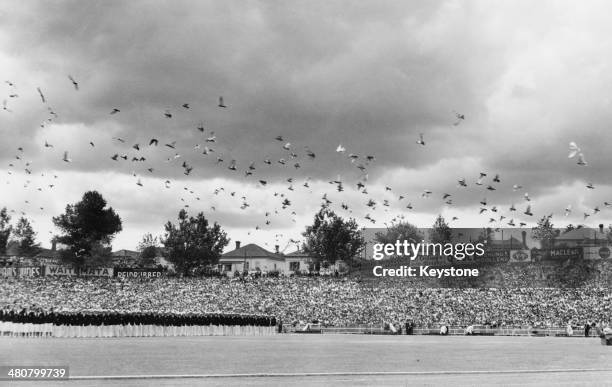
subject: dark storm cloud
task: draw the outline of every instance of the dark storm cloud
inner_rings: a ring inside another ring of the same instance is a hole
[[[465,40],[478,31],[463,25],[462,11],[432,40],[421,31],[428,28],[437,30],[444,3],[433,3],[410,7],[390,2],[387,7],[321,3],[298,6],[281,3],[234,4],[157,2],[115,2],[86,4],[71,2],[51,4],[33,2],[6,19],[11,36],[8,52],[18,52],[29,70],[42,74],[40,82],[62,123],[80,122],[94,127],[106,118],[114,106],[123,111],[114,118],[123,129],[117,134],[133,142],[143,142],[154,136],[164,141],[177,140],[183,151],[201,140],[194,127],[201,121],[218,135],[222,152],[245,163],[282,153],[273,138],[280,134],[293,144],[301,156],[305,145],[317,153],[319,165],[335,164],[338,156],[332,151],[339,142],[356,154],[379,154],[379,168],[407,162],[421,166],[436,159],[436,155],[410,152],[419,131],[436,133],[438,127],[451,129],[454,109],[469,109],[474,119],[481,107],[475,99],[480,85],[503,68],[501,61],[484,71],[476,65],[485,48]],[[23,140],[37,127],[41,117],[29,114],[21,121]],[[84,170],[110,168],[93,160],[73,166]],[[74,93],[65,75],[71,74],[82,83],[80,92]],[[216,108],[217,96],[224,95],[230,107],[226,112]],[[470,57],[461,53],[460,45],[469,45],[473,51]],[[320,175],[329,168],[313,168],[305,173]],[[162,116],[167,108],[174,114],[171,121]],[[28,109],[45,113],[42,107],[36,104]],[[188,112],[179,106],[187,101],[192,106]]]
[[[155,179],[155,189],[164,191],[163,180],[170,179],[175,185],[190,185],[222,177],[222,184],[241,184],[244,193],[272,194],[286,186],[255,190],[259,179],[284,183],[289,176],[300,182],[310,176],[320,189],[310,195],[297,192],[299,212],[314,211],[324,190],[331,191],[335,207],[345,200],[360,218],[369,210],[362,207],[368,197],[352,191],[361,174],[356,167],[366,155],[376,155],[376,162],[368,164],[368,189],[378,203],[387,198],[395,211],[404,210],[406,202],[393,202],[400,194],[414,205],[417,219],[444,211],[478,212],[478,201],[485,197],[493,204],[521,203],[523,193],[528,191],[542,211],[562,211],[569,201],[586,208],[612,194],[606,184],[607,167],[612,161],[607,140],[612,111],[608,84],[612,81],[610,33],[606,3],[595,2],[584,8],[570,2],[515,2],[495,5],[485,1],[386,2],[209,2],[195,1],[5,2],[0,13],[0,61],[3,77],[16,83],[14,89],[3,83],[0,89],[12,112],[0,112],[0,147],[1,166],[13,163],[12,171],[23,173],[27,161],[36,173],[55,169],[61,177],[82,176],[80,172],[110,173],[109,185],[125,184],[112,197],[140,230],[154,217],[161,224],[183,204],[177,200],[162,210],[165,196],[147,189],[128,200],[126,193],[137,189],[136,178]],[[218,216],[235,228],[246,229],[258,222],[246,215],[242,223],[224,208]],[[566,152],[569,141],[577,141],[590,165],[582,168]],[[299,156],[299,170],[274,138],[281,134]],[[327,183],[340,175],[348,189],[339,197]],[[35,88],[40,87],[58,117],[49,122],[49,113]],[[113,154],[147,158],[146,162],[112,161]],[[494,192],[484,189],[496,173],[502,181]],[[244,171],[254,160],[257,175],[244,180]],[[489,173],[483,187],[473,185],[480,171]],[[445,191],[453,195],[453,207],[444,206],[441,196]],[[189,176],[183,175],[183,160],[195,168]],[[462,190],[455,185],[463,177],[471,187]],[[200,149],[207,145],[217,150],[205,157]],[[317,154],[315,160],[306,159],[305,146]],[[434,191],[430,199],[419,198],[425,188]],[[231,159],[237,160],[237,172],[226,169]],[[80,91],[75,91],[67,75],[79,81]],[[589,181],[597,186],[596,192],[582,190]],[[347,153],[358,153],[360,160],[351,164]],[[217,137],[216,143],[204,143],[213,130]],[[348,149],[344,155],[334,152],[339,143]],[[68,151],[73,163],[62,162],[63,151]],[[148,147],[150,138],[159,138],[159,147]],[[416,144],[419,133],[424,133],[425,147]],[[216,107],[221,94],[229,108]],[[455,111],[466,115],[456,127]],[[16,160],[18,146],[25,148],[20,162]],[[88,189],[75,179],[73,190]],[[525,189],[514,193],[512,184],[521,184]],[[273,167],[262,164],[265,157],[272,159]],[[280,157],[287,159],[287,167],[276,163]],[[176,150],[163,146],[176,140]],[[42,147],[46,140],[55,146],[50,149]],[[195,129],[203,123],[205,134]],[[156,198],[142,201],[147,193]],[[15,90],[19,98],[7,98]],[[204,187],[208,195],[216,187]],[[215,163],[221,153],[224,163]],[[114,107],[122,112],[109,115]]]

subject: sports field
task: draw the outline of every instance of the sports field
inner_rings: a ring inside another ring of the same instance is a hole
[[[69,365],[72,380],[61,385],[136,385],[254,385],[258,386],[281,385],[412,385],[417,384],[454,385],[528,384],[535,385],[591,385],[612,384],[612,347],[600,346],[599,339],[536,337],[392,336],[345,335],[280,335],[269,337],[188,337],[166,338],[68,339],[20,339],[0,338],[0,365]],[[16,382],[17,386],[34,385],[40,386],[41,382]]]

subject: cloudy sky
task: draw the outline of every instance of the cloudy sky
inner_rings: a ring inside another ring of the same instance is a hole
[[[89,190],[98,190],[121,216],[124,230],[115,238],[114,248],[134,249],[144,233],[162,234],[165,221],[173,220],[184,205],[192,215],[199,211],[223,226],[233,241],[255,242],[271,249],[277,243],[284,249],[290,238],[298,239],[327,194],[332,208],[344,217],[355,217],[361,225],[381,227],[399,216],[421,227],[430,226],[439,213],[459,227],[505,226],[509,219],[531,225],[542,215],[553,213],[554,225],[612,223],[612,211],[602,204],[612,200],[612,190],[606,169],[611,163],[612,25],[609,21],[612,5],[604,1],[518,1],[320,2],[256,1],[97,1],[22,2],[0,1],[0,97],[5,103],[0,115],[0,205],[32,219],[44,247],[56,230],[50,220]],[[569,141],[577,142],[589,165],[581,166],[567,156]],[[480,201],[486,198],[488,211],[479,215]],[[488,173],[481,186],[475,184],[480,172]],[[244,177],[250,163],[256,163],[252,176]],[[188,176],[184,174],[183,161],[194,168]],[[343,181],[343,193],[329,181]],[[444,193],[451,194],[452,205],[441,199]],[[365,184],[367,195],[356,187],[359,180]],[[522,214],[530,203],[534,216]],[[151,138],[159,139],[159,146],[148,146]],[[460,178],[466,178],[467,187],[457,187]],[[370,198],[377,203],[374,209],[365,205]],[[572,205],[572,215],[564,216],[566,206]],[[227,108],[217,107],[222,95]],[[421,132],[426,145],[416,144]],[[62,161],[65,150],[72,162]],[[227,168],[235,159],[236,172]],[[76,91],[68,75],[79,83]],[[215,150],[203,155],[205,145]],[[206,142],[214,130],[215,142]],[[347,152],[335,152],[340,143]],[[147,159],[133,163],[132,156]],[[286,197],[292,204],[281,208]],[[491,182],[498,173],[502,182]],[[517,212],[507,210],[514,202]],[[458,121],[456,111],[466,118]],[[433,192],[423,199],[424,190]]]

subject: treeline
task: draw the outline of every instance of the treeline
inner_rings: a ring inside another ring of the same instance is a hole
[[[215,266],[230,241],[227,234],[217,222],[211,223],[202,212],[192,216],[181,208],[175,221],[167,221],[164,227],[164,234],[160,236],[144,235],[138,246],[137,265],[144,267],[155,266],[157,257],[162,257],[172,264],[177,272],[186,275]],[[112,241],[122,229],[122,219],[97,191],[87,191],[79,202],[67,205],[64,213],[52,218],[54,224],[61,232],[52,239],[59,245],[59,256],[63,262],[77,267],[92,266],[112,266]],[[366,244],[362,229],[354,218],[345,219],[334,212],[326,203],[314,216],[312,224],[305,227],[301,241],[294,241],[304,253],[309,255],[317,267],[321,263],[334,264],[338,259],[350,264],[362,257]],[[0,255],[6,254],[7,242],[12,241],[19,244],[19,255],[32,256],[37,254],[40,248],[30,221],[22,217],[13,227],[9,213],[5,208],[0,211]],[[416,227],[406,222],[389,225],[385,233],[375,235],[378,242],[417,238]],[[450,238],[450,227],[440,215],[433,226],[433,239],[442,241]]]
[[[9,246],[14,245],[18,254],[24,256],[32,256],[37,254],[40,250],[40,246],[36,241],[36,232],[34,231],[30,221],[25,216],[19,217],[14,225],[11,221],[12,219],[6,207],[5,207],[0,210],[0,255],[5,255]]]

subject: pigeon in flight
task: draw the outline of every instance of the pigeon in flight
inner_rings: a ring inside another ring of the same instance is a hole
[[[78,92],[79,88],[79,85],[77,81],[70,75],[68,75],[69,80],[71,81],[76,91],[77,90]]]
[[[37,90],[40,96],[43,103],[46,103],[46,99],[40,88],[41,87],[37,87]]]
[[[464,114],[460,114],[460,113],[454,111],[455,115],[457,119],[458,120],[454,123],[453,124],[454,126],[458,126],[465,118]]]
[[[423,133],[420,133],[419,135],[419,139],[415,142],[418,144],[424,146],[425,144],[423,136]]]
[[[68,151],[65,151],[63,157],[63,161],[68,163],[72,161],[73,160],[68,157]]]
[[[581,152],[581,150],[577,145],[576,143],[572,141],[572,142],[569,143],[569,151],[568,158],[573,158]]]
[[[227,107],[224,103],[224,99],[221,95],[219,98],[219,100],[218,107],[223,108],[227,108]]]
[[[120,109],[115,108],[114,107],[110,113],[112,115],[116,114],[120,112]]]

